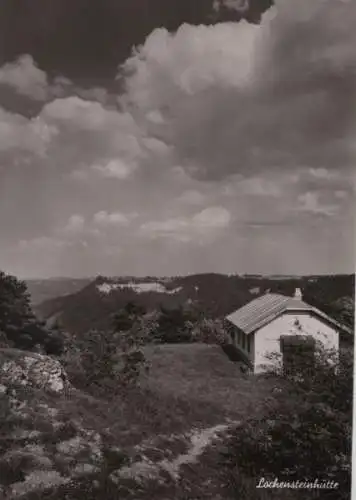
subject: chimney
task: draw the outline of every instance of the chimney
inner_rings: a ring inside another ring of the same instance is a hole
[[[295,291],[294,297],[300,299],[302,299],[302,292],[300,288],[296,288]]]

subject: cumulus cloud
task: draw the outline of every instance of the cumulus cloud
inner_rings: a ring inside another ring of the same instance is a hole
[[[42,253],[43,251],[47,252],[51,252],[62,249],[68,244],[64,241],[59,239],[46,236],[39,237],[27,240],[20,240],[18,246],[18,250],[30,250],[36,252],[40,251]]]
[[[52,150],[54,159],[60,150],[62,164],[70,165],[71,170],[90,170],[105,177],[124,179],[130,170],[149,163],[165,166],[178,164],[200,178],[220,178],[236,172],[261,172],[267,169],[297,168],[301,165],[308,165],[316,171],[350,167],[354,131],[350,125],[354,114],[349,106],[354,90],[353,72],[355,65],[354,44],[356,35],[354,29],[355,8],[353,4],[336,1],[295,2],[279,0],[258,26],[245,22],[200,26],[183,25],[173,34],[162,28],[153,31],[122,67],[125,78],[125,94],[119,98],[121,109],[105,106],[105,91],[92,89],[98,100],[93,101],[75,96],[57,99],[45,105],[39,116],[44,126],[55,126],[60,132]],[[29,75],[24,80],[42,88],[48,84],[46,75],[36,68],[31,58],[24,57],[17,63],[1,68],[8,81],[18,82],[25,68]],[[64,87],[70,83],[59,79],[57,85]],[[23,88],[30,89],[31,84],[23,83]],[[77,177],[86,178],[82,171]]]
[[[205,202],[206,198],[202,193],[196,190],[186,190],[178,197],[177,202],[179,203],[190,205],[199,205]]]
[[[309,169],[310,176],[315,177],[313,178],[324,180],[322,179],[329,180],[333,179],[338,176],[337,172],[331,171],[332,172],[329,171],[325,168],[313,168]]]
[[[99,211],[91,217],[86,218],[80,214],[73,214],[65,222],[58,226],[48,230],[47,234],[25,239],[21,239],[11,247],[5,248],[2,258],[8,263],[7,267],[10,271],[23,277],[40,277],[44,274],[48,276],[61,275],[65,273],[72,275],[95,274],[104,271],[107,264],[113,266],[121,254],[121,229],[126,230],[136,215],[135,213],[126,213]]]
[[[228,226],[231,220],[231,216],[229,212],[225,208],[221,207],[209,207],[198,213],[193,216],[192,221],[193,225],[203,228],[224,228]]]
[[[214,0],[213,5],[213,9],[218,12],[219,12],[223,9],[231,10],[239,12],[247,12],[249,8],[249,0]]]
[[[127,226],[130,222],[130,218],[126,215],[120,212],[108,213],[105,211],[100,211],[94,215],[93,219],[94,223],[98,224],[100,226]]]
[[[103,165],[97,164],[91,165],[90,169],[100,176],[107,177],[107,178],[126,179],[132,172],[134,168],[120,159],[114,159]],[[85,172],[87,173],[83,175],[86,175],[90,172]]]
[[[80,179],[84,179],[92,173],[96,176],[123,179],[130,175],[138,166],[147,153],[141,142],[142,131],[133,118],[129,113],[121,113],[115,110],[106,108],[98,102],[84,100],[76,96],[64,98],[58,98],[44,105],[37,117],[30,119],[1,110],[0,133],[0,150],[7,151],[13,148],[31,150],[34,154],[47,153],[48,165],[62,172],[75,172],[74,176]]]
[[[339,199],[345,199],[349,196],[348,195],[347,191],[341,190],[336,190],[335,193],[335,197]]]
[[[299,211],[306,212],[312,214],[319,214],[327,216],[333,216],[338,210],[338,205],[325,205],[320,203],[319,198],[319,194],[315,192],[306,192],[308,193],[301,194],[298,198],[299,205],[298,208]]]
[[[208,239],[216,237],[218,231],[228,227],[231,220],[231,214],[223,207],[209,207],[193,215],[186,217],[179,217],[158,221],[150,221],[145,223],[140,226],[140,233],[152,239],[161,238],[171,238],[179,241],[186,242],[194,240],[201,241],[201,238],[207,237]]]
[[[132,127],[135,125],[132,116],[126,113],[119,113],[112,109],[108,109],[99,102],[86,100],[76,96],[70,96],[68,97],[55,99],[45,105],[42,110],[39,116],[44,120],[50,123],[55,123],[59,126],[70,129],[70,131],[82,130],[90,132],[91,131],[99,133],[106,132],[113,128],[116,132],[119,127]]]
[[[85,220],[83,216],[75,214],[70,217],[67,223],[63,229],[63,232],[66,233],[71,234],[75,234],[83,231],[85,223]]]
[[[89,97],[103,101],[107,99],[107,92],[103,93],[102,89],[91,89],[87,91],[76,87],[71,80],[62,76],[58,76],[50,79],[45,71],[39,68],[31,54],[23,54],[16,59],[3,65],[0,69],[0,86],[6,87],[19,95],[41,103],[45,102],[57,97],[63,97],[71,93],[81,94],[84,98]]]
[[[123,66],[124,72],[129,76],[126,81],[126,88],[128,92],[128,99],[141,109],[146,109],[148,113],[159,112],[164,120],[166,106],[175,107],[178,101],[188,96],[203,92],[213,87],[226,88],[242,88],[249,84],[253,75],[253,52],[257,36],[260,28],[243,21],[237,24],[233,23],[225,23],[212,26],[193,26],[185,24],[180,27],[176,33],[172,34],[164,28],[159,28],[153,31],[146,41]]]
[[[36,66],[31,55],[23,55],[14,62],[8,63],[0,68],[0,84],[4,84],[13,88],[19,93],[41,101],[46,99],[48,94],[48,82],[46,73]]]
[[[9,272],[24,278],[30,277],[35,278],[39,278],[43,276],[57,276],[61,275],[64,262],[61,257],[69,250],[69,243],[55,236],[40,236],[32,238],[21,239],[14,245],[10,247],[2,247],[2,254],[3,262],[7,263],[6,268]]]
[[[86,219],[83,215],[77,214],[71,215],[65,225],[58,230],[53,232],[57,237],[61,236],[63,240],[67,237],[79,236],[82,237],[93,237],[105,239],[106,237],[106,229],[124,228],[129,226],[133,220],[137,217],[137,213],[135,212],[126,213],[117,211],[113,212],[109,212],[105,210],[100,210],[92,215],[92,217]]]
[[[39,118],[28,119],[20,115],[8,112],[0,108],[0,152],[10,152],[14,155],[24,152],[32,153],[38,156],[44,155],[50,143],[51,139],[55,136],[57,132],[55,127],[48,124]]]
[[[85,249],[86,268],[98,266],[106,248],[114,268],[120,247],[120,265],[127,269],[135,268],[137,260],[152,262],[160,270],[160,254],[166,250],[195,248],[195,243],[206,245],[206,262],[210,264],[224,255],[233,267],[236,249],[240,249],[239,262],[248,262],[254,248],[269,248],[273,263],[278,240],[295,253],[307,242],[316,263],[320,260],[320,246],[329,234],[349,234],[352,192],[350,172],[354,166],[355,116],[352,106],[355,88],[355,5],[337,0],[278,0],[259,25],[229,22],[206,26],[183,25],[173,34],[163,28],[155,29],[120,69],[120,77],[124,84],[124,93],[114,99],[104,88],[75,89],[70,81],[62,78],[51,82],[29,57],[0,68],[0,83],[43,102],[36,117],[29,118],[0,110],[0,186],[1,202],[0,221],[11,241],[24,238],[24,228],[58,241],[71,242],[60,249],[62,263],[72,259],[81,267],[79,256]],[[14,207],[14,191],[22,223],[9,225],[4,214]],[[221,2],[227,9],[243,8],[243,2],[226,0]],[[284,235],[291,222],[295,230],[289,241]],[[29,191],[29,196],[19,190],[19,183]],[[22,245],[22,259],[30,247]],[[200,263],[200,247],[194,263]],[[184,258],[177,250],[177,263]],[[334,241],[346,241],[344,235]],[[321,233],[317,238],[316,223]],[[146,257],[139,249],[147,249]],[[254,262],[258,262],[257,249]]]
[[[238,192],[242,194],[253,196],[264,196],[279,197],[281,193],[281,187],[277,183],[265,178],[257,177],[252,177],[250,178],[242,179],[237,185]]]
[[[349,104],[355,96],[354,73],[356,58],[353,48],[356,44],[355,21],[355,4],[332,0],[311,2],[280,1],[264,17],[260,26],[251,25],[245,22],[196,27],[184,25],[173,35],[162,29],[155,30],[124,66],[128,76],[126,83],[128,101],[147,115],[158,112],[164,123],[155,125],[163,138],[175,147],[178,162],[184,166],[188,163],[198,165],[200,176],[213,178],[239,171],[252,171],[268,168],[297,168],[301,165],[308,165],[313,168],[335,169],[349,167],[353,164],[352,149],[354,141],[354,113]]]

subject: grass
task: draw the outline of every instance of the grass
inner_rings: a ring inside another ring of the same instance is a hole
[[[207,404],[213,407],[217,418],[216,422],[222,417],[230,418],[235,420],[249,416],[251,412],[258,410],[264,398],[271,390],[272,382],[265,379],[242,374],[238,366],[230,360],[219,346],[203,344],[174,344],[170,345],[148,346],[145,350],[145,354],[151,366],[145,385],[149,389],[162,397],[173,394],[194,406]]]
[[[105,447],[119,446],[122,454],[131,458],[143,454],[155,462],[165,458],[172,460],[179,455],[185,453],[190,445],[189,433],[195,428],[205,428],[229,421],[239,421],[259,412],[264,399],[270,394],[272,382],[261,378],[242,374],[237,364],[233,363],[219,346],[201,344],[146,346],[145,354],[150,366],[148,374],[142,376],[139,387],[130,392],[125,396],[114,396],[108,399],[99,399],[79,390],[71,390],[60,396],[49,394],[31,388],[25,399],[29,399],[27,409],[33,423],[27,422],[26,428],[35,428],[41,431],[45,446],[51,445],[46,441],[66,440],[74,434],[69,422],[80,422],[84,428],[93,430],[101,434]],[[82,492],[79,485],[66,497],[67,487],[53,496],[42,494],[41,499],[48,498],[59,500],[66,498],[73,500],[96,498],[100,495],[109,498],[131,498],[148,500],[149,498],[183,500],[190,498],[209,498],[210,490],[214,486],[217,500],[223,493],[219,486],[217,450],[211,450],[212,455],[207,455],[195,465],[183,465],[184,476],[179,484],[169,481],[163,484],[153,481],[151,487],[146,483],[141,492],[137,491],[138,484],[122,486],[123,490],[103,483],[100,491],[92,491],[90,484],[84,481]],[[58,410],[55,420],[67,424],[54,431],[36,406],[38,401]],[[208,481],[216,475],[215,486]],[[249,500],[261,500],[255,497],[244,497]]]
[[[237,365],[230,360],[219,346],[203,344],[171,344],[150,346],[145,347],[145,355],[150,365],[150,369],[147,375],[142,375],[139,388],[130,392],[127,397],[113,396],[108,400],[95,398],[79,391],[67,395],[63,403],[64,410],[82,421],[84,426],[100,431],[107,429],[109,433],[119,439],[123,446],[133,446],[152,436],[169,436],[173,434],[184,434],[192,429],[213,426],[230,420],[237,421],[259,412],[264,399],[270,394],[272,382],[264,379],[242,374]]]

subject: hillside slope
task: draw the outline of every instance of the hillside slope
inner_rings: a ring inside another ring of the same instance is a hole
[[[65,330],[71,333],[84,333],[90,329],[108,330],[112,324],[112,315],[131,301],[141,305],[150,310],[157,309],[161,306],[172,308],[184,306],[194,309],[198,315],[215,318],[225,316],[267,290],[288,295],[293,294],[296,287],[302,288],[305,300],[339,320],[352,326],[354,309],[354,275],[322,276],[292,278],[211,274],[202,274],[182,277],[164,278],[147,277],[143,278],[114,278],[98,277],[80,290],[72,294],[45,301],[35,307],[36,313],[43,319],[50,321],[58,321]]]
[[[80,290],[93,280],[89,278],[81,278],[77,279],[69,278],[51,278],[47,279],[32,279],[26,280],[27,288],[31,298],[31,302],[34,306],[44,301],[49,300],[61,296],[72,294]]]
[[[208,469],[200,463],[200,457],[233,422],[257,411],[265,396],[271,395],[270,384],[256,384],[253,379],[245,379],[217,346],[195,345],[148,348],[147,353],[151,366],[151,372],[143,378],[141,388],[131,393],[129,398],[115,397],[99,400],[73,387],[69,378],[64,385],[59,363],[54,359],[20,351],[4,349],[0,353],[0,372],[8,371],[0,386],[0,404],[2,423],[0,435],[0,495],[9,500],[49,499],[54,500],[93,500],[98,498],[147,500],[153,498],[182,500],[181,491],[188,498],[195,498],[192,492],[205,498],[212,488],[220,488],[219,482],[212,484],[212,477],[218,466],[217,460]],[[27,361],[34,359],[39,365],[35,372]],[[190,483],[191,473],[200,480]],[[161,383],[166,373],[168,377],[163,388]]]

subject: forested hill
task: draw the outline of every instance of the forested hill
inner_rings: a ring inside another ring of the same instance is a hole
[[[211,273],[167,278],[147,277],[141,278],[133,277],[112,278],[99,276],[81,289],[71,294],[44,301],[35,308],[40,317],[51,322],[57,321],[67,332],[84,333],[92,329],[105,330],[111,328],[112,316],[129,302],[133,302],[149,310],[154,310],[162,307],[172,309],[186,308],[190,310],[194,316],[218,318],[230,313],[254,298],[269,291],[292,296],[296,287],[300,287],[303,291],[304,299],[336,319],[350,326],[353,324],[354,306],[354,275],[312,276],[302,277],[264,276],[248,275],[225,275]]]
[[[75,293],[91,282],[93,278],[66,278],[33,279],[26,280],[27,289],[31,297],[31,302],[34,306],[46,300],[52,299],[57,297]]]

